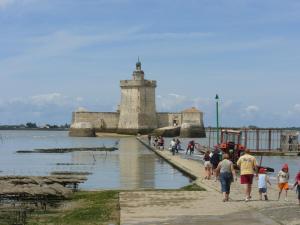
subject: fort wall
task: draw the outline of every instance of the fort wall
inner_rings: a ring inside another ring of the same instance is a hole
[[[166,112],[162,112],[156,113],[157,120],[155,120],[156,127],[148,128],[147,123],[152,120],[150,118],[148,121],[146,116],[142,117],[134,116],[129,113],[123,117],[128,119],[123,121],[124,122],[123,127],[127,125],[127,129],[119,129],[120,114],[116,112],[73,112],[72,123],[70,130],[70,136],[95,136],[95,132],[108,132],[119,133],[134,134],[145,131],[151,132],[156,128],[168,127],[173,126],[175,121],[177,126],[181,126],[180,131],[180,136],[185,137],[205,137],[205,130],[203,122],[203,114],[200,110],[199,112],[182,112],[178,113]],[[138,128],[131,125],[128,121],[131,121],[136,125],[142,126],[144,123],[144,129]],[[135,121],[135,119],[140,121],[139,123]]]
[[[193,107],[191,108],[186,110],[182,112],[182,116],[183,120],[180,131],[180,136],[183,137],[206,137],[206,136],[203,119],[203,112],[200,111]]]
[[[119,117],[119,113],[115,112],[74,112],[73,114],[72,123],[72,127],[75,128],[92,128],[97,130],[98,131],[109,131],[116,132],[116,130],[118,126]]]
[[[163,112],[158,112],[160,113],[157,113],[158,127],[162,127],[173,126],[174,124],[175,121],[177,125],[181,125],[182,121],[182,113]]]
[[[136,70],[133,72],[131,80],[120,80],[121,96],[121,101],[118,112],[73,112],[72,124],[69,132],[70,136],[94,136],[96,132],[108,132],[124,134],[134,134],[141,133],[141,134],[153,132],[156,128],[162,128],[166,130],[176,128],[176,134],[184,134],[184,136],[196,136],[200,134],[205,136],[203,120],[203,113],[193,107],[182,112],[177,113],[163,112],[157,113],[156,110],[155,96],[156,80],[146,80],[144,76],[144,72],[141,68],[141,64],[138,60],[136,64]]]

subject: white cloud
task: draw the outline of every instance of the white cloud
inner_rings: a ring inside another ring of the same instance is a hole
[[[160,96],[158,103],[157,101],[158,107],[158,109],[164,111],[168,111],[173,110],[171,111],[176,111],[181,109],[182,111],[182,105],[186,105],[185,104],[187,100],[186,96],[180,95],[175,93],[171,93],[166,96]]]
[[[4,9],[11,5],[16,4],[26,4],[31,3],[35,1],[38,1],[36,0],[0,0],[0,9]]]
[[[86,108],[82,107],[79,107],[74,111],[79,112],[87,112],[88,110]]]
[[[76,99],[75,97],[76,101],[80,102],[83,101],[83,97],[76,97]]]
[[[293,108],[295,110],[293,111],[300,112],[300,104],[295,104]]]
[[[21,54],[7,57],[2,59],[0,62],[0,66],[8,75],[16,73],[24,73],[26,70],[34,68],[39,61],[44,62],[50,58],[61,56],[68,56],[75,51],[94,45],[98,45],[118,42],[145,41],[154,41],[182,39],[201,38],[201,37],[211,35],[210,33],[194,32],[171,33],[167,32],[157,33],[149,33],[143,32],[143,27],[137,26],[133,26],[125,29],[119,29],[115,31],[95,34],[89,34],[75,33],[63,30],[61,30],[41,36],[28,37],[23,39],[24,43],[23,44],[26,48]],[[18,0],[4,0],[7,1],[20,1]]]
[[[288,110],[287,116],[295,116],[295,114],[299,114],[300,112],[300,104],[298,103],[297,103],[291,108],[293,109]]]
[[[245,109],[245,112],[251,114],[251,113],[255,113],[259,111],[259,107],[255,105],[249,105],[251,106],[247,106]]]
[[[15,0],[0,0],[0,8],[2,8],[2,9],[7,7],[9,5],[15,2]]]
[[[18,104],[25,105],[37,106],[40,107],[52,105],[60,106],[74,105],[78,103],[83,101],[83,97],[70,97],[63,95],[64,94],[54,92],[54,93],[43,94],[25,97],[17,97],[10,99],[6,101],[0,101],[2,106],[9,105],[14,105]]]
[[[180,94],[174,93],[170,93],[166,95],[165,96],[157,95],[157,105],[158,111],[170,111],[174,112],[181,111],[187,108],[194,107],[195,107],[202,111],[210,107],[214,104],[214,101],[209,99],[210,98],[196,97],[188,97]]]
[[[240,110],[241,114],[241,118],[245,119],[249,119],[256,120],[254,119],[260,116],[258,112],[260,111],[259,107],[255,105],[250,105],[248,106],[244,108],[242,108],[241,112]]]
[[[168,94],[168,95],[177,99],[185,99],[186,97],[178,94],[172,93]]]
[[[113,42],[135,41],[139,40],[143,41],[150,40],[161,40],[180,39],[184,39],[199,38],[213,35],[212,33],[200,32],[182,32],[172,33],[168,32],[154,33],[143,33],[143,27],[137,26],[133,26],[126,29],[115,31],[109,33],[91,34],[77,34],[62,30],[44,36],[36,37],[31,38],[30,40],[33,44],[40,45],[39,48],[42,52],[50,52],[58,54],[58,55],[63,52],[73,50],[94,44],[99,44]]]
[[[201,111],[204,109],[202,108],[206,108],[212,105],[213,103],[214,105],[214,101],[212,99],[200,97],[195,97],[197,98],[192,99],[192,102],[193,106],[194,106]]]
[[[225,100],[225,101],[221,103],[221,107],[224,109],[232,107],[234,105],[234,101],[232,100]]]
[[[57,93],[51,93],[49,94],[44,94],[33,96],[30,97],[29,100],[32,104],[36,105],[41,106],[49,104],[64,105],[68,101],[67,97],[62,95],[63,94]]]
[[[1,106],[0,115],[0,123],[8,124],[23,123],[27,121],[32,121],[40,123],[65,123],[71,121],[71,113],[77,108],[81,105],[83,105],[83,101],[77,101],[84,99],[80,96],[74,97],[67,96],[61,93],[53,92],[53,93],[34,95],[35,96],[17,97],[5,100],[0,100]],[[83,107],[80,108],[83,110]]]

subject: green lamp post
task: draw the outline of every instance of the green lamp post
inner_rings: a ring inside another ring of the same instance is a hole
[[[219,97],[217,93],[215,97],[216,103],[216,121],[217,135],[217,144],[219,144]]]

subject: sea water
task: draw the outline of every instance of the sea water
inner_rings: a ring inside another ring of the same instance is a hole
[[[0,130],[0,175],[15,175],[38,176],[50,175],[51,172],[62,171],[89,172],[88,180],[84,183],[80,185],[80,188],[87,189],[128,189],[151,188],[168,188],[172,189],[181,187],[188,184],[192,181],[176,169],[150,151],[133,137],[119,138],[101,138],[79,137],[69,137],[67,131],[58,131]],[[111,152],[95,152],[91,151],[85,152],[57,153],[15,153],[19,150],[33,150],[39,148],[60,148],[93,147],[101,147],[104,146],[108,147],[117,146],[119,150]]]

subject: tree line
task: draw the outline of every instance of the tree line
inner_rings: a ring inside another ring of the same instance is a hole
[[[38,126],[36,123],[32,122],[27,122],[26,124],[10,125],[0,125],[0,129],[66,129],[70,128],[70,124],[66,123],[61,125],[53,124],[47,124]]]

